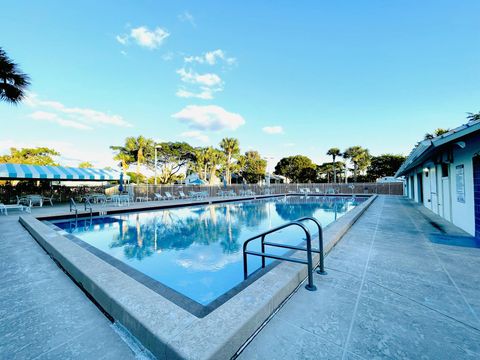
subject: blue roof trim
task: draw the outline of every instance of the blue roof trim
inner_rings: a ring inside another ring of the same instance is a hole
[[[76,168],[56,166],[46,166],[23,164],[18,164],[9,163],[5,164],[0,164],[0,179],[10,179],[14,180],[29,179],[40,179],[63,180],[107,181],[120,181],[121,171],[113,170],[87,168]],[[129,177],[125,175],[123,180],[128,181]]]

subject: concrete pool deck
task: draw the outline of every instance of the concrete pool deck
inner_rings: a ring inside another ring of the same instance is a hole
[[[254,338],[240,355],[239,359],[371,359],[375,358],[402,359],[480,359],[480,249],[474,238],[427,210],[404,198],[380,196],[367,210],[326,258],[327,277],[316,277],[317,292],[313,295],[301,287]]]
[[[473,238],[424,209],[418,207],[404,198],[380,196],[366,211],[326,258],[327,276],[317,276],[315,280],[318,290],[314,293],[305,291],[302,286],[266,325],[240,355],[242,359],[277,359],[329,358],[333,359],[408,358],[478,358],[480,353],[480,249],[474,246]],[[18,214],[0,217],[0,263],[2,274],[0,281],[0,310],[3,316],[0,322],[0,353],[8,358],[98,358],[128,358],[134,355],[112,328],[108,320],[74,283],[55,264],[18,222]],[[34,209],[33,215],[53,213],[54,208]]]
[[[67,359],[84,359],[88,358],[103,359],[135,359],[134,354],[127,345],[114,330],[111,323],[66,274],[61,270],[18,222],[18,215],[0,216],[0,357],[6,359],[51,359],[56,358]]]

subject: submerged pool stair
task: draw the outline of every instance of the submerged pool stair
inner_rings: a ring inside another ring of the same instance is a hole
[[[323,230],[321,224],[314,217],[304,217],[268,230],[246,240],[243,245],[243,254],[244,280],[249,277],[247,255],[258,256],[262,258],[262,268],[266,267],[265,260],[266,258],[303,264],[307,265],[308,282],[305,288],[310,291],[315,291],[316,287],[313,282],[313,266],[312,253],[318,253],[320,257],[317,273],[323,275],[327,274],[324,267]],[[271,234],[292,226],[300,227],[304,231],[306,238],[306,247],[290,245],[265,241],[267,235]],[[266,246],[284,248],[292,250],[303,251],[307,252],[307,259],[305,260],[297,258],[279,255],[266,252]],[[302,222],[311,221],[317,225],[318,231],[319,249],[312,249],[312,237],[309,230]],[[261,252],[250,250],[248,250],[248,244],[257,239],[261,239]]]

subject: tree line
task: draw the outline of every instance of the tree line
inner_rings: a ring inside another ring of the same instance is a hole
[[[155,177],[148,178],[143,174],[145,168],[155,171],[155,148],[157,161],[157,184],[168,184],[181,181],[191,173],[196,173],[204,182],[212,184],[224,180],[228,183],[258,183],[266,178],[267,161],[256,151],[241,152],[238,138],[223,138],[217,147],[194,147],[185,142],[156,142],[143,136],[126,138],[123,145],[109,147],[115,151],[114,159],[134,183],[155,183]],[[403,155],[386,154],[378,156],[371,156],[368,150],[358,146],[353,146],[342,152],[337,148],[330,148],[326,154],[332,157],[332,161],[317,165],[308,157],[301,155],[284,157],[277,163],[274,174],[285,176],[290,182],[304,183],[313,182],[345,182],[346,177],[349,182],[373,182],[380,177],[393,176],[405,159]],[[54,158],[61,155],[56,150],[45,147],[32,148],[10,148],[10,154],[0,156],[0,163],[13,163],[58,166]],[[84,161],[77,166],[88,168],[94,166],[89,162]]]
[[[389,176],[394,176],[398,169],[405,160],[405,156],[393,154],[385,154],[378,156],[372,156],[368,150],[360,146],[353,146],[346,149],[342,152],[339,148],[334,147],[329,149],[325,155],[332,156],[332,161],[323,163],[319,165],[315,164],[310,158],[302,155],[289,156],[281,159],[275,167],[275,174],[284,176],[292,182],[300,183],[329,182],[337,183],[350,181],[357,182],[374,182],[379,178]]]
[[[157,169],[157,183],[167,184],[182,180],[186,176],[192,173],[198,174],[199,178],[208,183],[213,184],[222,178],[230,185],[233,179],[237,182],[257,183],[265,177],[267,164],[266,160],[262,159],[258,151],[249,150],[241,154],[240,145],[238,139],[228,137],[221,140],[218,148],[212,147],[193,147],[185,142],[165,142],[157,143],[152,139],[142,136],[126,138],[123,145],[109,147],[116,152],[115,159],[126,173],[132,165],[136,166],[136,171],[127,173],[134,182],[155,182],[155,178],[146,178],[142,173],[142,166],[152,170]]]

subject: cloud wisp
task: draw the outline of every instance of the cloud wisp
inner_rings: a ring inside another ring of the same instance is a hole
[[[184,11],[182,14],[178,15],[178,19],[182,22],[187,22],[191,24],[194,28],[197,26],[193,15],[189,12],[188,11]]]
[[[68,127],[75,128],[79,130],[91,130],[95,127],[102,126],[132,127],[131,124],[118,115],[114,115],[88,108],[68,107],[58,101],[40,100],[36,94],[30,94],[26,99],[25,103],[36,110],[29,117],[38,121],[48,121],[64,127]]]
[[[197,56],[190,56],[184,57],[185,63],[194,63],[203,64],[214,65],[220,62],[226,63],[228,65],[232,65],[236,63],[236,58],[227,56],[225,51],[221,49],[217,49],[215,50],[206,52],[201,55]]]
[[[173,118],[187,125],[191,128],[197,130],[206,131],[235,130],[246,123],[244,119],[240,114],[229,112],[220,106],[214,105],[207,105],[203,106],[195,105],[189,105],[178,112],[172,115]]]
[[[284,130],[282,126],[274,125],[276,126],[267,126],[262,128],[262,131],[268,134],[283,134],[284,132]]]
[[[182,132],[180,135],[182,137],[199,141],[199,142],[204,143],[206,144],[210,142],[209,136],[198,130],[193,130],[191,131]]]

